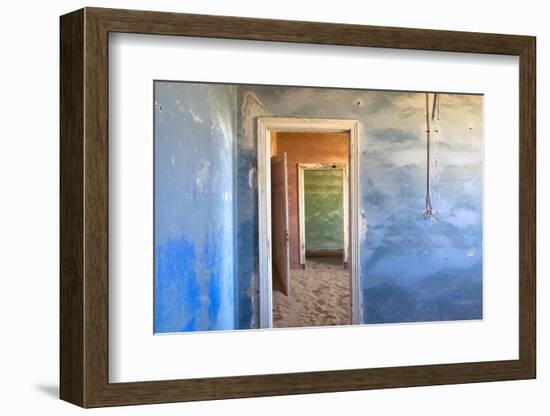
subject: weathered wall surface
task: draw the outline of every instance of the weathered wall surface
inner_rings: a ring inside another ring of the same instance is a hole
[[[257,185],[257,150],[256,125],[257,117],[267,114],[262,103],[252,91],[243,90],[237,87],[237,135],[235,185],[237,220],[236,228],[237,236],[237,251],[238,327],[242,329],[259,328],[259,289],[258,254],[258,208]]]
[[[156,82],[155,87],[155,167],[155,307],[154,332],[173,332],[235,328],[237,305],[235,301],[235,244],[233,188],[236,115],[235,110],[236,90],[234,86],[192,84],[172,82]]]
[[[276,136],[277,148],[277,154],[287,153],[288,173],[289,213],[290,247],[290,256],[291,268],[300,268],[299,245],[299,222],[298,175],[298,163],[333,163],[344,164],[349,162],[349,135],[336,133],[337,134],[313,133],[302,134],[284,133],[278,133]]]
[[[344,246],[343,233],[343,170],[306,170],[304,173],[304,199],[305,245],[306,250],[322,251],[325,250],[343,250]]]
[[[482,318],[482,96],[442,94],[440,102],[441,116],[435,127],[440,132],[433,138],[431,170],[434,217],[423,217],[426,179],[425,94],[355,90],[253,86],[233,86],[180,83],[157,83],[155,99],[155,331],[160,332],[258,327],[258,225],[256,173],[257,165],[256,118],[263,115],[296,117],[355,119],[359,121],[360,181],[360,249],[362,310],[364,323],[476,319]],[[277,140],[277,152],[284,152],[283,141]]]
[[[425,94],[375,91],[257,86],[238,86],[238,106],[243,117],[238,119],[238,189],[239,287],[240,327],[255,327],[257,310],[257,212],[255,184],[248,181],[254,176],[256,164],[255,118],[262,115],[355,119],[359,121],[361,242],[360,251],[363,319],[365,323],[476,319],[482,318],[482,96],[441,94],[439,133],[434,139],[432,169],[434,217],[424,218],[426,171]]]

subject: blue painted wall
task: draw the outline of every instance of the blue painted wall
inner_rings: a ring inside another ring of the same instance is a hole
[[[155,333],[224,329],[234,329],[237,315],[235,297],[235,205],[233,201],[234,185],[235,114],[236,88],[232,86],[212,85],[200,85],[172,82],[155,82],[155,122],[154,149],[155,197],[155,300],[154,329]]]
[[[482,315],[482,96],[441,94],[438,142],[432,144],[432,172],[434,217],[424,218],[426,171],[425,94],[375,91],[308,88],[288,88],[264,86],[239,86],[238,91],[238,173],[237,178],[239,201],[238,218],[239,246],[239,326],[243,327],[257,327],[257,222],[256,189],[247,182],[256,165],[256,147],[254,137],[255,117],[263,115],[354,119],[360,121],[360,208],[362,217],[360,243],[362,301],[363,321],[369,323],[481,319]]]
[[[425,146],[425,94],[413,93],[258,86],[234,86],[176,83],[157,83],[155,95],[155,268],[155,332],[219,329],[258,328],[258,232],[256,169],[256,120],[263,115],[355,119],[359,121],[361,234],[360,239],[362,312],[364,323],[481,319],[482,315],[482,96],[441,94],[439,132],[432,146],[433,217],[424,219],[426,169]]]

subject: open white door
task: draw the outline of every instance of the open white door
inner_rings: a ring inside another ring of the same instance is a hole
[[[289,237],[288,212],[287,155],[285,153],[271,157],[271,186],[272,240],[273,278],[279,281],[285,295],[288,295],[290,282],[289,257]]]

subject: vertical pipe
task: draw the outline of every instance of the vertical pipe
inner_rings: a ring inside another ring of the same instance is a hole
[[[430,190],[430,122],[429,99],[429,95],[430,94],[426,93],[426,132],[427,136],[426,155],[426,205],[425,216],[432,216],[432,210]]]

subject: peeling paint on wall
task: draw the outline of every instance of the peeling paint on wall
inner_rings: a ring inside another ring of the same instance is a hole
[[[255,189],[257,188],[257,171],[255,167],[253,167],[249,169],[248,176],[248,180],[249,188],[254,190]]]
[[[255,94],[250,91],[245,91],[242,93],[241,104],[240,106],[241,110],[241,133],[239,142],[239,146],[244,150],[252,150],[256,148],[255,144],[256,118],[261,115],[265,114],[263,105]]]
[[[174,82],[155,82],[155,134],[154,138],[155,206],[155,278],[154,329],[155,333],[166,332],[199,331],[236,328],[237,302],[235,298],[236,286],[235,281],[234,206],[230,203],[233,192],[234,153],[226,150],[225,143],[235,144],[236,115],[234,109],[236,90],[233,86],[191,84]]]

